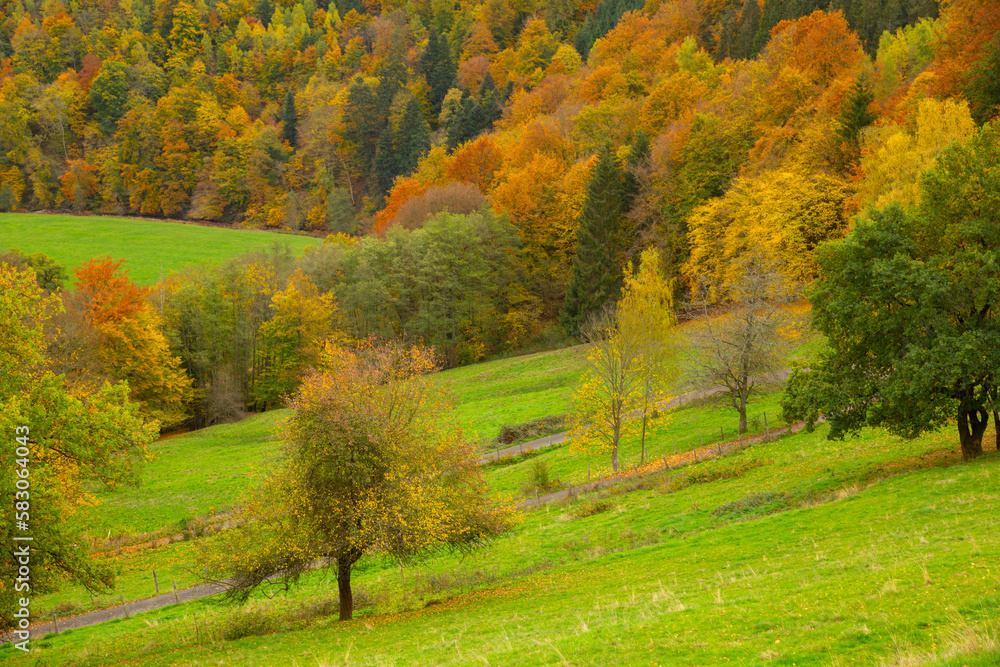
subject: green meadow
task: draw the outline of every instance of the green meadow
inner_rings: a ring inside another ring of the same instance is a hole
[[[950,430],[907,442],[877,431],[840,442],[827,441],[822,427],[666,473],[648,475],[589,496],[527,512],[515,530],[467,556],[442,552],[411,566],[376,557],[361,563],[354,578],[361,608],[354,622],[336,622],[336,583],[324,572],[309,574],[298,588],[258,596],[243,608],[205,600],[49,637],[35,644],[31,665],[145,664],[166,665],[568,665],[643,664],[840,665],[993,665],[1000,657],[997,640],[1000,540],[995,513],[998,454],[991,452],[974,463],[962,463]],[[132,555],[121,585],[141,587],[153,566],[181,576],[179,563],[193,555],[192,542]],[[204,538],[194,545],[211,548],[213,540]]]
[[[988,433],[988,455],[973,463],[962,463],[953,429],[906,441],[876,430],[842,441],[828,441],[822,425],[816,432],[791,434],[673,470],[640,475],[603,490],[525,512],[514,530],[468,555],[439,552],[411,565],[376,556],[358,563],[354,578],[358,611],[354,622],[336,622],[336,583],[327,572],[310,573],[297,588],[264,591],[241,608],[206,599],[37,640],[28,660],[19,660],[10,647],[0,649],[0,661],[44,665],[389,665],[995,665],[999,662],[1000,536],[995,515],[999,456]],[[121,525],[136,533],[180,531],[183,521],[222,512],[279,457],[282,410],[156,442],[141,487],[104,495],[92,518],[102,532]],[[451,389],[467,429],[488,438],[503,424],[552,414],[567,399],[582,368],[583,347],[446,371],[437,378]],[[56,610],[67,616],[154,594],[151,572],[156,569],[162,590],[201,583],[197,552],[215,547],[215,537],[190,535],[188,541],[97,556],[114,559],[119,572],[115,590],[90,600],[89,593],[73,585],[33,600],[38,617]],[[540,466],[563,485],[609,472],[607,452],[578,452],[571,442],[484,468],[496,497],[518,500],[529,492]],[[649,459],[717,443],[735,427],[735,411],[717,397],[664,413],[646,435]],[[777,387],[751,403],[750,428],[779,427]],[[634,435],[621,443],[623,468],[639,464],[639,445]]]
[[[172,272],[201,263],[218,264],[229,258],[254,250],[266,250],[277,244],[282,247],[286,245],[298,256],[306,246],[320,244],[321,240],[313,237],[256,230],[231,229],[155,220],[93,216],[78,216],[61,214],[0,213],[0,249],[16,248],[28,254],[42,252],[66,268],[72,278],[72,270],[93,258],[109,256],[116,261],[122,259],[131,279],[139,284],[150,285]]]

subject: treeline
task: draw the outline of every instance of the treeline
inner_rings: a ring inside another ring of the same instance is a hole
[[[324,336],[399,336],[434,344],[445,364],[460,364],[523,345],[558,321],[573,334],[592,311],[618,296],[625,266],[649,246],[657,248],[679,304],[695,290],[716,302],[730,301],[735,269],[750,250],[761,253],[790,280],[809,283],[817,274],[814,249],[848,230],[855,214],[869,204],[919,203],[919,173],[932,166],[941,148],[996,115],[1000,96],[1000,11],[994,3],[954,0],[939,10],[935,3],[650,0],[637,9],[624,2],[538,4],[512,2],[377,4],[133,2],[129,9],[50,2],[41,7],[22,1],[4,5],[0,31],[0,208],[74,208],[231,221],[254,225],[325,229],[342,234],[299,262],[284,256],[245,260],[161,286],[155,310],[173,355],[192,382],[188,413],[206,422],[235,410],[274,404],[287,391]],[[322,316],[305,324],[308,308]]]

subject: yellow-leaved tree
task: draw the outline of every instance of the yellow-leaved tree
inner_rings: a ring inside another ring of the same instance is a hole
[[[238,527],[226,533],[217,551],[203,553],[207,565],[231,577],[230,598],[245,601],[254,589],[268,584],[285,586],[317,563],[336,563],[341,621],[353,618],[352,566],[366,554],[387,553],[400,558],[413,557],[435,547],[469,548],[510,526],[511,512],[490,499],[476,460],[476,451],[448,420],[444,398],[428,376],[435,368],[432,349],[366,341],[354,347],[328,345],[321,358],[321,371],[308,375],[290,404],[292,413],[287,423],[286,461],[283,467],[252,492],[239,511]]]
[[[657,404],[666,398],[666,383],[672,369],[674,357],[672,341],[675,321],[671,285],[663,276],[659,252],[650,248],[642,253],[638,271],[634,275],[631,264],[627,265],[622,296],[616,307],[601,309],[580,328],[583,338],[593,346],[587,358],[587,368],[575,394],[570,433],[575,449],[610,451],[613,472],[620,470],[619,447],[622,438],[638,433],[640,418],[642,435],[641,458],[645,462],[645,435],[648,418],[655,412]]]
[[[844,204],[848,186],[835,176],[793,169],[768,171],[752,178],[738,178],[724,196],[713,199],[694,209],[688,219],[690,258],[682,269],[690,284],[709,289],[704,296],[714,303],[724,300],[725,296],[741,279],[743,258],[755,253],[765,254],[777,270],[793,281],[808,282],[816,275],[815,248],[823,241],[841,235],[847,226]]]
[[[86,526],[78,517],[79,508],[96,504],[95,491],[137,481],[146,446],[156,437],[156,424],[143,419],[126,383],[104,383],[85,393],[67,386],[64,376],[53,372],[46,355],[45,325],[61,309],[59,297],[44,293],[31,270],[20,271],[0,260],[0,430],[7,442],[0,450],[0,495],[5,499],[9,518],[0,521],[0,538],[6,546],[0,562],[0,633],[19,627],[16,641],[27,639],[27,630],[14,615],[18,598],[34,598],[53,589],[61,580],[70,579],[95,592],[112,588],[114,572],[104,559],[91,558],[86,545]],[[31,558],[31,576],[15,581],[18,574],[15,552]]]
[[[909,207],[918,205],[920,196],[920,174],[934,166],[938,155],[945,147],[970,135],[976,127],[965,100],[939,100],[924,98],[918,102],[912,128],[894,124],[869,132],[864,138],[861,168],[864,177],[858,186],[858,194],[862,203],[881,209],[894,201]]]

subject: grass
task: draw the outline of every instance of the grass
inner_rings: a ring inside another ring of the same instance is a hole
[[[735,440],[738,423],[737,413],[725,403],[721,396],[664,413],[661,418],[651,423],[646,439],[646,461],[653,461],[661,457]],[[609,451],[580,451],[571,440],[544,450],[538,454],[517,455],[492,466],[489,476],[491,487],[498,494],[521,498],[532,476],[533,467],[540,461],[546,464],[553,483],[558,478],[564,488],[568,482],[576,485],[612,475]],[[750,402],[748,416],[749,428],[747,436],[764,433],[763,416],[767,415],[768,426],[771,430],[785,425],[780,417],[779,394],[773,391]],[[628,470],[641,464],[641,443],[639,435],[631,435],[620,441],[619,452],[621,469]]]
[[[822,427],[669,474],[649,477],[630,493],[625,488],[529,513],[513,532],[465,558],[445,553],[404,569],[381,557],[361,562],[354,583],[368,601],[354,622],[336,623],[327,611],[307,611],[335,596],[336,587],[328,574],[310,573],[299,588],[270,600],[259,598],[244,610],[216,607],[204,601],[51,637],[36,645],[30,662],[45,665],[149,664],[164,665],[300,665],[304,666],[426,664],[578,665],[633,664],[850,665],[996,664],[1000,580],[995,565],[1000,548],[995,512],[998,454],[962,464],[950,430],[907,442],[876,431],[843,442],[827,442]],[[591,514],[585,506],[599,501],[607,507]]]
[[[307,245],[318,245],[321,241],[313,237],[254,230],[228,229],[175,222],[95,216],[82,216],[47,214],[0,213],[0,250],[12,247],[28,254],[42,252],[64,266],[71,277],[73,269],[96,257],[109,256],[115,260],[122,259],[131,279],[139,284],[150,285],[172,272],[200,263],[220,263],[227,259],[250,251],[270,248],[275,243],[286,244],[299,256]]]
[[[569,410],[572,393],[584,369],[588,346],[579,346],[493,361],[449,370],[439,375],[441,384],[451,392],[456,402],[455,416],[471,436],[483,442],[499,436],[500,427],[506,424],[519,424],[543,416],[566,414]]]
[[[237,423],[216,426],[188,434],[159,440],[150,447],[152,459],[145,464],[142,475],[144,482],[137,488],[125,488],[97,494],[101,504],[91,510],[87,519],[96,535],[141,534],[172,527],[179,533],[182,529],[179,522],[225,510],[235,502],[241,492],[248,488],[257,472],[264,473],[279,449],[281,423],[288,411],[280,410],[255,415]]]

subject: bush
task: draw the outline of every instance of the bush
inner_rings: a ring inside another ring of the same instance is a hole
[[[791,499],[787,494],[777,492],[752,493],[742,499],[719,506],[712,512],[713,516],[727,518],[733,520],[743,520],[755,518],[782,511],[790,505]]]
[[[525,494],[529,494],[533,492],[542,492],[554,486],[546,460],[535,460],[524,487]]]
[[[587,502],[578,504],[572,511],[572,515],[576,518],[584,518],[608,511],[615,506],[608,498],[600,498]]]
[[[515,443],[539,438],[566,430],[566,415],[553,415],[532,420],[524,423],[513,425],[505,425],[501,427],[498,439],[499,444],[511,445]]]

